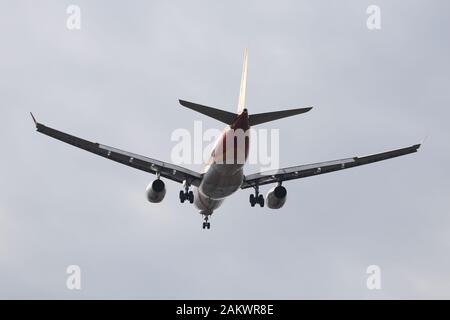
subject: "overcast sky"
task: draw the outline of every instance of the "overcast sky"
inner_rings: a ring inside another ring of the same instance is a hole
[[[2,149],[0,195],[0,298],[189,298],[193,299],[236,298],[362,298],[450,298],[450,173],[449,164],[450,49],[448,41],[450,2],[445,1],[124,1],[0,1],[0,104]],[[310,113],[263,125],[280,129],[280,166],[289,166],[380,152],[426,141],[419,153],[380,163],[285,183],[289,199],[283,209],[251,208],[247,199],[252,190],[241,191],[228,198],[212,217],[210,231],[201,230],[202,219],[193,205],[178,203],[179,184],[167,181],[167,196],[160,205],[146,202],[145,187],[154,179],[152,175],[109,161],[37,133],[27,112],[32,111],[41,122],[76,135],[168,162],[174,143],[169,139],[175,128],[193,129],[194,120],[202,120],[204,128],[222,128],[223,124],[177,105],[180,98],[236,111],[243,50],[249,48],[247,103],[250,114],[292,107],[314,106]],[[82,291],[71,291],[66,288],[66,267],[73,264],[81,266]],[[372,3],[381,7],[381,30],[371,31],[366,28],[366,8]],[[376,264],[381,268],[382,290],[366,289],[366,267]],[[81,7],[81,30],[66,29],[67,8],[71,3]]]

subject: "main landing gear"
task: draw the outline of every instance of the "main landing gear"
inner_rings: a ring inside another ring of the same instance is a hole
[[[250,203],[253,208],[256,205],[254,204],[258,204],[261,206],[259,207],[264,207],[264,198],[262,194],[259,194],[259,188],[256,184],[256,186],[254,186],[255,192],[255,194],[251,194],[249,198]]]
[[[194,201],[194,196],[193,191],[189,191],[189,184],[186,182],[184,182],[185,190],[181,190],[179,194],[180,202],[183,203],[184,203],[185,200],[187,200],[192,204]]]
[[[210,222],[208,222],[209,218],[208,219],[208,215],[206,215],[204,216],[203,229],[210,229]]]

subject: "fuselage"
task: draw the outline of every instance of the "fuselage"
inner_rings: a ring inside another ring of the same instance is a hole
[[[245,108],[242,113],[235,120],[232,125],[226,127],[214,145],[211,155],[207,163],[203,169],[203,178],[199,187],[194,189],[194,202],[202,215],[209,215],[222,204],[225,198],[237,191],[240,187],[244,179],[243,168],[247,159],[250,140],[248,114]]]

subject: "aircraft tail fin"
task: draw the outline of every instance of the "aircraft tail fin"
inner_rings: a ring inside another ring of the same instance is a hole
[[[179,100],[181,105],[188,108],[208,116],[227,124],[232,125],[239,115],[243,113],[246,108],[245,106],[246,92],[246,86],[248,66],[248,51],[246,47],[244,51],[244,58],[241,78],[239,98],[237,113],[234,113],[211,107],[206,106],[190,102],[183,100]],[[302,108],[278,111],[248,115],[248,124],[251,126],[260,124],[296,115],[310,111],[313,108],[309,107],[310,108]]]
[[[183,100],[179,100],[180,104],[185,107],[203,114],[220,121],[226,124],[230,125],[233,123],[237,116],[237,114],[219,109],[198,104],[190,102]]]
[[[286,110],[271,112],[264,113],[254,114],[249,115],[249,125],[252,126],[276,120],[283,118],[292,116],[296,115],[310,111],[313,107],[309,107],[307,108],[302,108]]]
[[[240,87],[240,92],[239,97],[238,108],[237,113],[240,114],[242,113],[245,107],[246,89],[247,72],[248,68],[248,52],[247,47],[244,51],[244,59],[242,71]]]

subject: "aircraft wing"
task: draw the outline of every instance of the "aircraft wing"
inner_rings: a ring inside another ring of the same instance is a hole
[[[244,189],[256,186],[296,179],[308,177],[341,170],[385,160],[417,152],[421,144],[417,144],[412,146],[362,157],[356,157],[318,163],[302,165],[258,173],[245,176],[241,189]]]
[[[177,182],[181,183],[185,180],[190,184],[198,187],[202,179],[202,175],[194,171],[175,165],[143,156],[118,149],[105,145],[82,139],[77,137],[54,129],[37,122],[33,115],[31,114],[36,126],[37,131],[41,133],[74,146],[96,154],[103,157],[140,170],[155,174],[159,172],[161,176]]]

